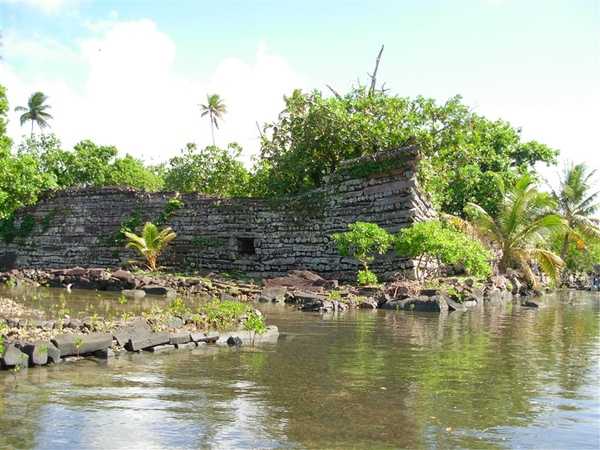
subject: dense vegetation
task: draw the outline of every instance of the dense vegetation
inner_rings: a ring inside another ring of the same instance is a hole
[[[259,169],[270,171],[265,180],[265,191],[271,194],[293,193],[319,186],[325,177],[337,169],[341,161],[381,151],[396,149],[411,143],[417,144],[421,149],[420,180],[433,201],[442,211],[460,215],[467,202],[476,202],[492,212],[496,211],[504,188],[510,186],[521,173],[532,171],[536,162],[555,163],[557,151],[534,141],[522,142],[519,131],[505,121],[491,121],[471,111],[457,96],[442,104],[424,97],[410,98],[391,96],[381,92],[358,88],[346,95],[326,98],[319,92],[304,93],[298,90],[285,99],[286,107],[276,122],[265,125]]]
[[[418,179],[440,212],[472,221],[486,237],[498,257],[501,270],[537,256],[546,258],[538,262],[556,276],[560,262],[549,255],[560,255],[570,270],[588,270],[597,261],[596,252],[600,235],[594,215],[597,211],[596,193],[590,191],[593,174],[581,165],[569,168],[557,190],[552,195],[540,194],[534,186],[536,163],[555,164],[558,151],[535,141],[523,142],[519,130],[502,120],[493,121],[475,113],[456,96],[443,103],[423,97],[410,98],[391,95],[382,90],[359,86],[345,95],[324,96],[320,91],[304,92],[297,90],[285,99],[285,108],[274,122],[265,124],[261,131],[261,153],[250,171],[240,161],[241,147],[233,142],[223,148],[215,145],[214,133],[227,110],[224,100],[215,94],[209,96],[199,112],[210,121],[214,144],[201,149],[191,142],[179,154],[160,166],[149,166],[129,154],[122,155],[116,148],[84,140],[67,150],[53,134],[33,133],[33,124],[41,130],[50,126],[48,98],[40,91],[31,96],[26,107],[20,107],[22,124],[32,123],[29,135],[16,148],[6,133],[6,114],[9,108],[4,88],[0,86],[0,220],[8,219],[17,208],[36,202],[42,190],[82,186],[128,186],[151,191],[163,189],[181,192],[196,192],[219,196],[279,196],[302,192],[321,185],[327,176],[335,172],[344,160],[416,144],[421,152]],[[544,221],[560,221],[560,232],[544,222],[543,233],[518,231],[536,229],[535,214],[520,216],[522,223],[511,223],[511,201],[527,178],[534,205],[544,196]],[[441,232],[449,243],[460,239],[449,227],[428,224],[429,230],[415,228],[412,233],[430,232],[429,246]],[[440,250],[403,248],[402,251],[450,261],[456,258]],[[367,283],[372,277],[366,266],[360,275]],[[471,267],[474,274],[486,269]]]
[[[492,255],[479,240],[473,239],[450,225],[437,220],[416,223],[400,231],[395,244],[397,253],[403,257],[415,258],[417,262],[417,275],[418,279],[424,279],[431,275],[436,274],[445,266],[458,266],[468,274],[478,277],[490,276]]]
[[[369,265],[374,259],[376,255],[380,255],[386,253],[393,243],[393,238],[387,231],[376,224],[363,222],[356,222],[348,226],[348,231],[341,233],[335,233],[332,237],[340,254],[345,257],[351,257],[357,260],[363,267],[358,273],[357,279],[360,285],[375,285],[378,281],[377,276],[369,270]]]

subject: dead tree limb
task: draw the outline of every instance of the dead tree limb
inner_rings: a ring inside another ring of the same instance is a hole
[[[326,87],[339,99],[341,99],[342,98],[340,94],[328,84],[326,84]]]
[[[368,74],[371,79],[371,82],[369,91],[369,95],[370,95],[374,94],[376,87],[376,81],[377,73],[380,62],[381,57],[384,49],[384,45],[382,45],[377,57],[373,74]]]

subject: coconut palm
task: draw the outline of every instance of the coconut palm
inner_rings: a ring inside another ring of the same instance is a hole
[[[50,126],[47,121],[54,118],[46,111],[51,107],[46,104],[48,97],[43,93],[38,91],[31,95],[26,106],[17,106],[15,109],[16,112],[24,112],[20,117],[20,123],[22,127],[27,121],[31,121],[31,137],[33,134],[34,124],[37,124],[40,130]]]
[[[219,121],[222,117],[227,111],[226,107],[221,98],[218,94],[211,94],[207,96],[207,104],[201,104],[200,107],[202,112],[201,116],[204,117],[208,115],[210,121],[213,146],[215,145],[214,127],[218,129],[219,125]]]
[[[127,247],[137,250],[146,260],[148,269],[155,272],[157,268],[157,259],[169,243],[175,239],[176,233],[169,227],[159,231],[157,226],[148,221],[144,226],[141,235],[137,235],[131,232],[123,232],[128,240]]]
[[[556,205],[551,195],[537,191],[534,179],[529,175],[523,175],[516,183],[513,188],[506,192],[497,214],[493,217],[480,206],[469,202],[465,207],[465,213],[480,235],[490,242],[499,253],[500,257],[498,268],[501,273],[505,273],[508,268],[517,266],[522,269],[527,279],[534,287],[538,284],[530,265],[531,261],[537,261],[540,267],[555,283],[564,264],[561,258],[553,252],[541,247],[550,231],[558,229],[564,226],[564,222],[557,214],[551,213]]]
[[[600,210],[600,203],[598,199],[600,192],[591,192],[595,170],[591,170],[584,164],[571,165],[565,168],[564,172],[560,179],[558,191],[553,190],[552,194],[558,206],[559,212],[568,226],[564,233],[560,256],[564,259],[567,253],[569,242],[575,242],[580,249],[585,249],[585,238],[600,238],[600,221],[592,216]]]

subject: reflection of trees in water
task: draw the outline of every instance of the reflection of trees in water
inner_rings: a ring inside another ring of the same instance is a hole
[[[356,314],[353,324],[341,323],[335,333],[323,335],[326,344],[316,339],[296,339],[286,351],[311,355],[315,361],[293,360],[288,367],[280,367],[280,358],[269,359],[264,369],[270,373],[256,375],[260,382],[269,386],[265,394],[271,404],[282,405],[288,413],[288,435],[308,446],[328,445],[320,438],[330,436],[332,446],[336,437],[359,445],[363,442],[373,445],[394,442],[417,446],[448,442],[445,428],[479,430],[499,426],[520,426],[529,424],[541,410],[532,399],[543,395],[549,383],[558,382],[567,395],[584,385],[593,363],[592,353],[599,334],[597,306],[581,308],[550,302],[550,306],[536,310],[529,310],[513,305],[486,310],[481,309],[462,314],[377,313],[373,315]],[[314,380],[304,392],[297,392],[291,385],[306,384],[305,378]],[[272,372],[281,373],[286,382],[273,383]],[[462,445],[482,445],[481,441],[463,441]],[[302,347],[311,347],[307,353]]]
[[[446,432],[445,428],[479,430],[491,427],[530,424],[541,410],[533,401],[551,384],[557,384],[564,396],[572,395],[588,381],[599,336],[598,303],[581,306],[555,303],[536,311],[511,306],[493,311],[477,310],[464,314],[454,313],[442,315],[399,312],[354,312],[322,318],[293,312],[286,315],[282,330],[296,335],[294,339],[282,338],[277,346],[258,349],[182,353],[166,356],[114,361],[108,370],[98,370],[90,363],[76,368],[32,369],[27,377],[48,373],[54,383],[39,382],[31,389],[12,393],[0,382],[0,446],[33,446],[44,416],[43,406],[56,401],[73,412],[94,408],[115,410],[114,414],[134,414],[140,400],[149,416],[143,426],[169,427],[174,421],[186,428],[186,446],[206,447],[237,436],[239,443],[257,442],[267,446],[276,441],[310,447],[385,447],[393,443],[406,447],[484,446],[493,444]],[[88,416],[82,428],[96,427]]]

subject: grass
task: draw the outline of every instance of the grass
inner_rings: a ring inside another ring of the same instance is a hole
[[[261,333],[267,328],[263,317],[252,308],[249,304],[233,300],[228,300],[222,301],[215,299],[200,305],[194,310],[180,298],[174,298],[165,309],[157,306],[153,307],[150,313],[146,315],[148,319],[158,323],[165,322],[172,316],[176,316],[191,319],[197,327],[207,329],[224,329],[237,327],[241,322],[245,329],[254,331]]]

